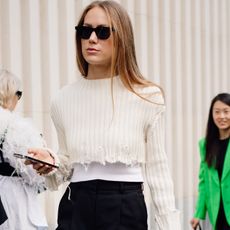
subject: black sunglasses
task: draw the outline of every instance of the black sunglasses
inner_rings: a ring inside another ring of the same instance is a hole
[[[75,28],[77,32],[77,36],[78,36],[82,39],[89,39],[93,31],[95,31],[96,34],[98,39],[105,40],[109,38],[111,33],[111,31],[110,27],[102,26],[98,26],[95,28],[94,28],[87,26],[76,26]],[[111,30],[114,31],[114,29]]]
[[[18,101],[22,96],[22,91],[16,91],[15,95],[18,97]]]

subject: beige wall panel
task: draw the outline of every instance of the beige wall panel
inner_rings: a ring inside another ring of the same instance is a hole
[[[192,216],[197,192],[199,157],[197,145],[198,139],[204,135],[210,100],[219,92],[230,92],[230,0],[224,0],[120,0],[119,2],[127,9],[133,23],[137,56],[139,65],[144,75],[162,86],[165,92],[167,105],[166,130],[166,146],[174,182],[177,206],[182,211],[182,219],[183,229],[189,229],[189,221]],[[32,117],[37,126],[43,133],[47,141],[47,145],[55,151],[58,149],[57,138],[50,116],[50,104],[52,99],[63,85],[73,82],[78,71],[76,65],[75,54],[74,27],[83,8],[91,2],[91,0],[0,0],[0,66],[8,69],[17,75],[22,79],[24,92],[23,99],[17,109],[23,115]],[[49,222],[51,230],[55,229],[58,203],[66,187],[64,184],[58,192],[47,192],[40,197]],[[204,223],[207,229],[209,229],[208,223]]]

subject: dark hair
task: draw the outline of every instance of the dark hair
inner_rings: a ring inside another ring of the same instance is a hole
[[[206,133],[206,155],[205,159],[209,167],[213,166],[215,164],[217,153],[218,155],[218,146],[219,134],[219,130],[215,123],[214,124],[213,115],[213,107],[215,103],[215,102],[220,101],[225,104],[229,106],[230,106],[230,94],[228,93],[220,93],[212,99],[209,111],[209,115],[207,124]]]

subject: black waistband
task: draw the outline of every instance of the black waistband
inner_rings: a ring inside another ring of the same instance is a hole
[[[116,181],[98,180],[89,180],[91,181],[76,182],[72,182],[70,185],[71,189],[84,189],[98,191],[129,191],[133,190],[138,191],[142,191],[143,189],[143,183],[141,182],[124,182]]]
[[[8,162],[0,162],[0,175],[5,176],[6,176],[20,177],[20,175],[16,172],[15,168],[11,166]]]

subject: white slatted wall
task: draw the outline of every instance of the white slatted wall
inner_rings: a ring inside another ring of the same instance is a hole
[[[174,181],[177,202],[177,206],[182,212],[183,230],[189,229],[189,221],[192,216],[197,189],[197,180],[199,157],[197,146],[198,139],[204,135],[208,110],[211,98],[220,92],[230,92],[230,0],[119,0],[129,13],[133,23],[138,60],[139,64],[144,75],[162,86],[165,91],[167,103],[167,150]],[[0,66],[8,69],[20,77],[23,81],[24,95],[18,109],[23,115],[32,117],[34,121],[44,134],[49,146],[55,150],[57,149],[56,135],[49,114],[50,101],[60,87],[69,82],[74,81],[77,69],[75,63],[74,26],[83,8],[92,1],[77,0],[0,0]],[[48,192],[41,198],[52,230],[55,224],[57,205],[64,188],[58,192]]]

